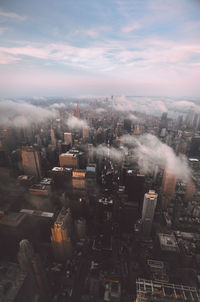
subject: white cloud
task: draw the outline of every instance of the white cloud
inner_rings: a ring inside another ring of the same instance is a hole
[[[6,127],[12,126],[13,127],[28,127],[30,124],[35,123],[39,123],[51,118],[55,118],[57,113],[53,110],[48,109],[33,105],[22,101],[20,102],[15,102],[11,100],[1,100],[0,103],[0,125]]]
[[[188,165],[187,160],[185,156],[176,156],[172,148],[167,145],[163,143],[156,137],[150,134],[144,134],[144,135],[137,137],[129,135],[122,136],[121,139],[122,143],[126,144],[133,148],[133,152],[134,158],[138,164],[141,172],[144,173],[152,173],[156,164],[163,168],[169,170],[167,171],[173,174],[178,178],[186,182],[189,182],[191,179],[191,171]]]
[[[4,18],[13,19],[20,21],[22,21],[26,19],[26,17],[24,16],[22,16],[14,12],[11,12],[5,11],[1,9],[0,10],[0,19]]]
[[[66,124],[67,124],[69,128],[74,129],[80,129],[84,127],[88,127],[88,125],[86,121],[84,120],[79,119],[74,116],[71,116],[67,119]]]

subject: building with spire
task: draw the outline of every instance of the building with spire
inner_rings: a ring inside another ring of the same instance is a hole
[[[74,115],[76,118],[80,119],[80,110],[78,104],[77,104]]]
[[[18,254],[18,259],[20,266],[23,271],[28,273],[32,278],[36,288],[36,290],[40,296],[41,297],[41,301],[51,301],[50,299],[49,292],[49,288],[47,282],[46,276],[39,257],[34,251],[31,244],[28,240],[25,239],[20,241],[19,246],[20,246]]]

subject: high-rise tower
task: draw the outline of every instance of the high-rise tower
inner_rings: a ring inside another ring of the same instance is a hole
[[[149,190],[149,192],[144,195],[144,198],[142,212],[142,236],[145,238],[149,238],[151,233],[152,224],[154,216],[155,209],[156,207],[158,194],[153,191],[154,190]]]
[[[51,230],[52,234],[51,239],[53,250],[56,260],[61,261],[63,261],[70,257],[72,252],[71,236],[72,234],[72,220],[71,213],[69,208],[67,209],[63,207],[60,212],[54,224],[54,226]]]
[[[165,209],[167,208],[168,203],[175,195],[176,180],[176,176],[174,174],[167,170],[165,170],[163,174],[162,187],[162,194],[163,192],[162,201],[162,208]]]
[[[76,118],[80,119],[80,110],[78,105],[77,103],[76,109],[74,115]]]
[[[21,240],[19,244],[20,246],[18,254],[18,260],[22,270],[28,272],[31,276],[32,277],[36,287],[36,289],[40,295],[42,299],[42,301],[50,301],[49,292],[49,288],[47,282],[46,276],[39,257],[38,255],[34,253],[32,246],[28,240],[24,239],[25,240]]]
[[[22,147],[22,163],[24,171],[24,173],[29,175],[34,175],[39,178],[41,177],[41,170],[40,157],[39,153],[36,149],[31,146],[24,146],[26,147]]]

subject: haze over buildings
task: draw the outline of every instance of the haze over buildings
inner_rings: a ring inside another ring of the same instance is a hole
[[[81,1],[25,0],[14,1],[9,0],[0,2],[0,86],[0,302],[115,302],[171,302],[200,302],[200,96],[199,84],[200,76],[200,4],[195,0],[140,0]]]

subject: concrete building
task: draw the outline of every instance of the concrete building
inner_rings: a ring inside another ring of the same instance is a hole
[[[71,145],[72,146],[73,141],[72,137],[72,133],[68,132],[65,132],[64,135],[64,143],[67,145]]]
[[[34,147],[30,146],[24,146],[26,147],[22,147],[22,163],[24,171],[24,174],[30,175],[34,175],[39,178],[41,177],[41,168],[40,157],[39,153]]]
[[[175,237],[173,233],[172,234],[158,233],[158,237],[161,251],[166,252],[172,252],[179,253],[179,248]]]
[[[169,301],[167,302],[184,301],[190,301],[199,302],[200,300],[200,296],[198,290],[194,287],[176,284],[172,284],[160,281],[161,282],[155,282],[155,281],[138,278],[136,281],[136,290],[137,296],[136,300],[137,302],[150,301],[152,302],[157,301],[162,302]]]
[[[83,218],[79,218],[81,219],[77,219],[75,222],[75,230],[76,238],[78,239],[85,238],[86,234],[86,220]]]
[[[71,213],[69,208],[67,209],[63,207],[60,212],[54,224],[54,226],[51,230],[52,234],[51,239],[53,250],[55,258],[59,261],[63,261],[70,257],[71,257],[72,251],[71,237],[72,235],[72,220]]]
[[[169,171],[165,169],[164,172],[162,182],[162,194],[163,192],[162,201],[162,208],[165,209],[166,209],[169,202],[175,195],[176,180],[177,180],[175,175]]]
[[[32,283],[29,275],[21,270],[19,265],[15,263],[3,261],[1,261],[0,264],[0,301],[3,302],[24,302],[28,301],[31,302],[35,301],[36,298],[34,284]]]
[[[54,129],[51,129],[50,132],[51,139],[51,143],[52,145],[56,145],[56,139]]]
[[[89,136],[89,128],[90,127],[86,126],[84,127],[83,128],[82,132],[83,140],[86,140]]]
[[[155,193],[155,191],[151,190],[149,192],[144,195],[144,198],[142,212],[142,236],[145,238],[149,238],[151,233],[153,219],[154,217],[155,208],[156,208],[158,194]]]
[[[110,301],[111,302],[120,302],[121,294],[121,286],[119,281],[117,280],[108,280],[106,283],[104,295],[104,301],[106,302]]]
[[[67,152],[68,153],[64,153],[60,154],[59,158],[60,166],[63,167],[67,167],[78,168],[79,166],[79,158],[78,154],[71,153]]]
[[[20,245],[18,256],[18,260],[22,270],[30,274],[36,286],[36,290],[37,290],[41,298],[42,296],[42,301],[51,301],[50,297],[49,288],[47,284],[47,281],[43,267],[42,267],[40,259],[38,255],[34,252],[32,247],[29,241],[25,239],[20,241],[19,245]]]

